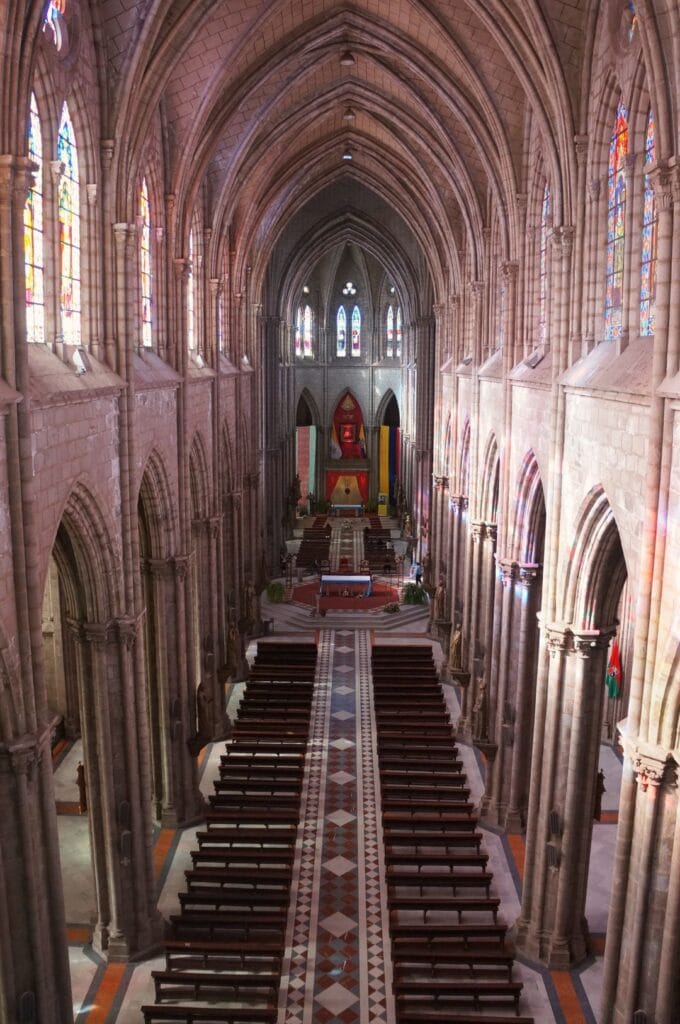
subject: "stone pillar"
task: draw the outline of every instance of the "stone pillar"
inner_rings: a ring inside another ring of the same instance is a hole
[[[519,596],[519,633],[509,675],[510,693],[509,700],[513,709],[514,719],[507,723],[508,735],[512,737],[509,772],[504,772],[500,781],[499,802],[500,809],[507,808],[504,823],[506,831],[519,833],[523,830],[526,819],[533,730],[533,714],[535,690],[535,667],[537,642],[536,603],[537,580],[540,582],[538,566],[522,565],[519,570],[519,581],[515,583],[515,597]]]
[[[485,524],[480,521],[472,521],[468,531],[468,543],[465,574],[466,575],[465,588],[467,598],[464,607],[462,661],[463,666],[471,674],[471,685],[464,690],[461,707],[461,715],[458,726],[459,733],[463,736],[471,738],[472,722],[471,716],[476,696],[474,678],[476,673],[479,637],[482,581],[483,544],[485,536]]]
[[[502,815],[501,804],[502,781],[506,774],[507,762],[512,745],[512,736],[508,729],[509,725],[506,704],[512,701],[509,691],[509,679],[511,650],[514,633],[515,587],[517,576],[517,563],[498,559],[497,592],[494,608],[494,623],[493,652],[489,677],[489,691],[490,719],[488,740],[496,746],[496,753],[491,768],[487,774],[485,794],[482,805],[482,811],[494,824],[498,823]]]
[[[588,938],[585,905],[599,749],[602,700],[602,685],[611,630],[574,631],[559,626],[549,630],[551,652],[544,731],[534,749],[531,784],[530,827],[527,832],[527,853],[521,914],[516,926],[517,949],[530,959],[540,961],[555,969],[570,969],[587,955]]]

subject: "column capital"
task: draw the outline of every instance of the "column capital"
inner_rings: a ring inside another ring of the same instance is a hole
[[[528,563],[519,563],[519,582],[526,590],[530,590],[533,586],[539,576],[541,568],[540,564]]]
[[[515,260],[505,260],[500,265],[501,276],[506,283],[510,283],[516,280],[519,268],[519,263]]]
[[[573,226],[560,226],[552,229],[550,236],[551,243],[556,256],[564,260],[569,260],[573,248],[574,230]]]
[[[143,567],[154,579],[166,579],[170,577],[174,574],[174,567],[171,559],[164,559],[146,558],[143,562]]]
[[[496,562],[497,566],[503,586],[508,586],[515,582],[519,576],[519,564],[514,560],[496,557]]]
[[[599,199],[601,191],[601,183],[599,179],[592,179],[588,184],[587,188],[589,197],[592,202],[597,202]]]
[[[479,299],[482,296],[484,288],[484,282],[480,280],[469,281],[469,288],[472,295],[475,299]]]
[[[487,524],[482,520],[474,520],[470,522],[470,529],[472,536],[474,542],[478,542],[486,537]]]
[[[586,134],[576,134],[574,137],[575,150],[576,154],[577,162],[580,165],[584,164],[588,150],[589,136]]]
[[[172,559],[172,564],[175,578],[180,581],[184,581],[187,577],[190,565],[191,556],[186,555],[182,556],[174,556]]]
[[[659,212],[670,211],[674,200],[674,192],[677,199],[678,179],[677,168],[670,168],[666,163],[657,163],[647,174],[652,187]]]
[[[640,787],[644,793],[650,786],[655,789],[662,787],[674,790],[678,784],[678,764],[672,753],[663,748],[648,743],[641,743],[633,748],[632,755],[633,769]]]
[[[34,768],[41,758],[42,751],[36,736],[26,735],[11,742],[0,751],[0,773],[6,774],[11,773],[17,776],[24,776],[30,780]]]
[[[178,257],[173,260],[175,275],[178,280],[188,280],[192,270],[192,263],[188,258]]]

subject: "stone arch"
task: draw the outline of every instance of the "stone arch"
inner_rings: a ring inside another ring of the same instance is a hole
[[[166,468],[162,458],[155,449],[149,456],[141,478],[138,497],[138,502],[148,536],[142,539],[142,556],[168,559],[176,551],[177,517],[175,505],[173,501]]]
[[[401,413],[396,395],[392,389],[388,388],[381,400],[377,408],[375,418],[375,425],[378,427],[383,425],[400,427]],[[386,422],[387,417],[394,414],[394,410],[396,410],[396,422],[390,423]]]
[[[296,407],[295,426],[315,426],[320,427],[322,422],[322,418],[317,404],[313,396],[307,387],[303,387],[300,393]],[[304,414],[304,422],[302,421],[301,414]]]
[[[509,556],[518,562],[528,564],[536,564],[542,561],[542,554],[545,530],[545,500],[540,472],[534,452],[531,450],[525,455],[519,475]]]
[[[626,564],[613,512],[603,488],[598,485],[592,489],[583,504],[576,523],[575,538],[565,571],[564,586],[563,620],[571,623],[575,630],[607,629],[614,626],[620,595],[627,576]]]
[[[210,507],[210,477],[203,438],[200,432],[196,432],[191,445],[189,460],[189,469],[191,504],[191,513],[193,519],[204,519],[209,515]]]
[[[69,494],[62,511],[52,547],[57,563],[64,571],[64,591],[69,613],[73,618],[91,622],[105,622],[117,613],[121,605],[121,596],[118,575],[118,561],[107,525],[92,492],[83,482],[78,482]]]
[[[497,519],[499,488],[499,472],[500,464],[498,448],[495,435],[491,434],[487,442],[480,482],[480,498],[479,509],[481,518],[490,523],[496,523]]]
[[[461,496],[469,497],[470,485],[470,454],[471,434],[470,419],[466,416],[463,426],[458,474],[459,473],[459,489]]]

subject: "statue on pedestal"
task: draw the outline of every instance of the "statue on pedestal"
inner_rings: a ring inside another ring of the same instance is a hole
[[[476,680],[477,688],[477,696],[472,711],[472,728],[474,740],[479,740],[483,741],[488,739],[488,703],[486,689],[486,679],[482,676],[478,676]]]
[[[459,624],[456,624],[454,631],[452,632],[449,649],[448,667],[451,672],[461,671],[462,667],[461,655],[462,637],[462,632]]]
[[[437,586],[433,597],[432,608],[432,616],[433,620],[446,620],[446,610],[447,592],[444,578],[442,578]]]

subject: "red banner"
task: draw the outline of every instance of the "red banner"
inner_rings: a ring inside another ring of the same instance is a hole
[[[326,499],[336,504],[358,504],[367,502],[369,493],[369,474],[365,471],[359,471],[348,473],[344,473],[337,471],[326,471]]]

